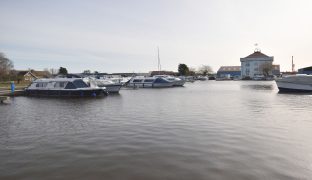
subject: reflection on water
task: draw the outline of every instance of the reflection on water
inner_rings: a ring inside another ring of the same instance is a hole
[[[312,137],[311,130],[312,126],[311,95],[278,94],[277,88],[274,82],[263,82],[233,81],[227,82],[206,81],[186,84],[184,88],[154,89],[123,90],[118,94],[103,98],[71,99],[35,98],[21,97],[13,98],[10,105],[0,105],[0,179],[184,179],[310,179],[312,175]]]
[[[242,84],[241,87],[243,89],[261,90],[273,90],[275,89],[275,85],[271,83],[275,82],[274,81],[268,82],[270,83],[263,81],[250,81],[245,84]]]

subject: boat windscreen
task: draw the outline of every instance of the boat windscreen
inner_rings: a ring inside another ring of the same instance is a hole
[[[77,80],[73,81],[73,83],[76,87],[77,88],[85,88],[89,86],[84,82],[85,81],[78,79],[80,80]]]
[[[142,79],[134,79],[133,81],[134,83],[138,82],[142,82]]]
[[[155,81],[155,83],[167,83],[169,82],[164,79],[162,78],[157,78]]]
[[[75,85],[71,82],[68,82],[65,88],[66,89],[76,89]]]
[[[155,80],[153,79],[145,79],[144,82],[153,82]]]

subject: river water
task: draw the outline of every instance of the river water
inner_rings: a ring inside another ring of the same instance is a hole
[[[135,180],[158,179],[204,179],[229,179],[234,180],[255,179],[312,179],[312,95],[302,94],[279,94],[274,82],[229,81],[227,82],[205,81],[186,84],[182,88],[121,90],[119,95],[114,95],[102,98],[77,99],[65,99],[18,97],[12,99],[10,104],[0,105],[0,179],[100,179],[121,180],[131,179]]]

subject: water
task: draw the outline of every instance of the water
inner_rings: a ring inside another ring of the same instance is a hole
[[[242,82],[238,81],[226,82],[206,81],[186,84],[184,88],[123,90],[117,95],[94,99],[62,99],[19,97],[11,99],[11,105],[0,105],[0,179],[114,179],[118,180],[129,179],[139,180],[154,179],[229,179],[233,180],[256,179],[311,179],[312,175],[312,95],[277,94],[277,88],[274,82]]]

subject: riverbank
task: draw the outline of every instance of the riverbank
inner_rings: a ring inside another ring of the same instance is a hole
[[[15,90],[13,94],[11,91],[10,83],[8,82],[0,82],[0,96],[16,96],[23,95],[24,89],[30,84],[28,83],[20,83],[15,85]]]

